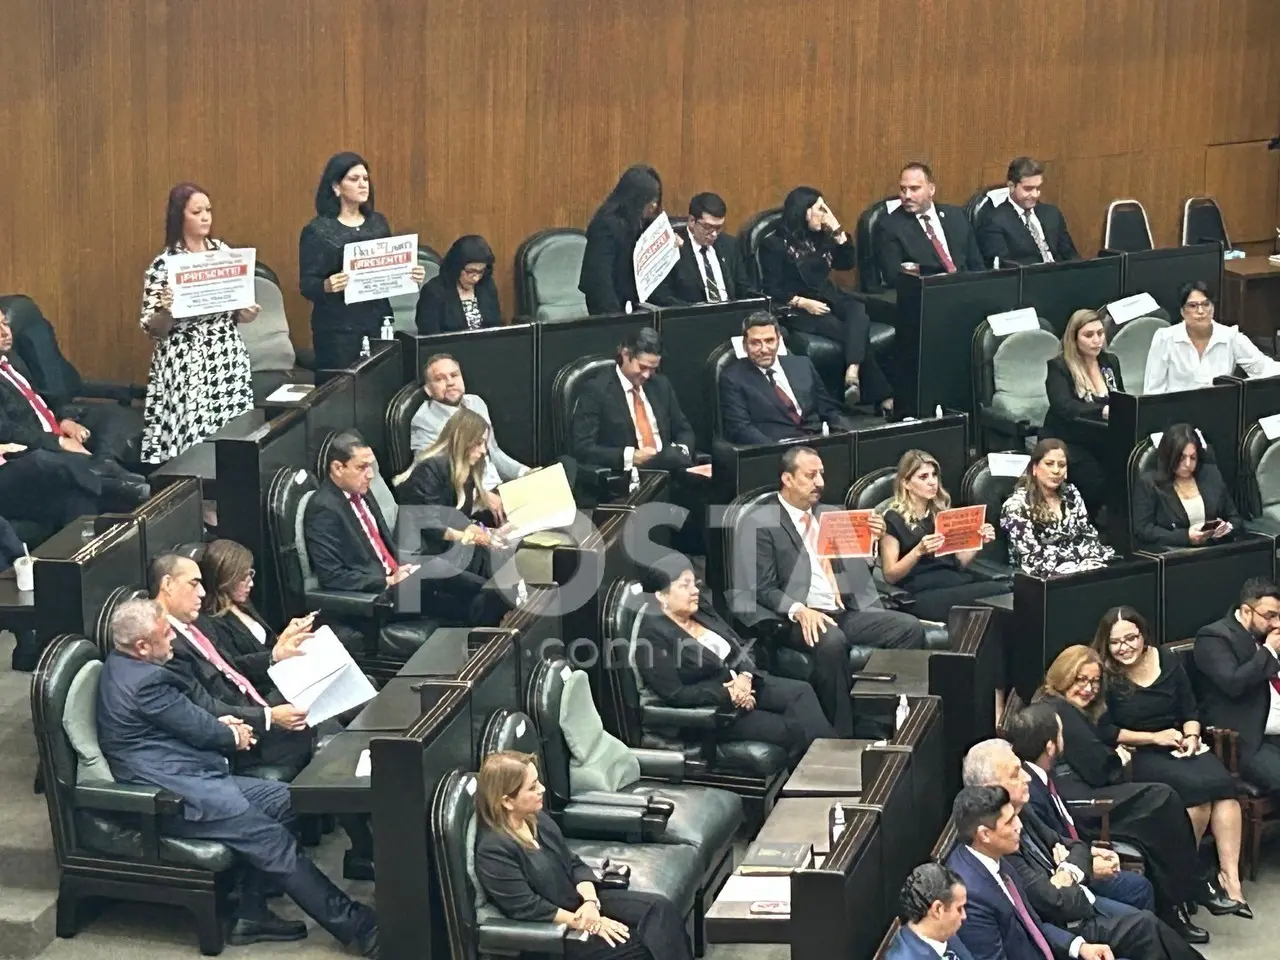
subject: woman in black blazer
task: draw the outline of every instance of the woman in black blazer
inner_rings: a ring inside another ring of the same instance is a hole
[[[1223,540],[1243,522],[1217,466],[1205,460],[1205,448],[1197,430],[1188,424],[1179,423],[1164,431],[1158,446],[1155,469],[1139,477],[1132,494],[1132,518],[1135,538],[1143,544],[1176,547],[1198,546]]]
[[[693,960],[681,913],[661,894],[595,886],[596,874],[568,845],[556,822],[543,810],[544,785],[540,784],[535,756],[506,750],[485,757],[477,776],[475,798],[477,829],[474,853],[475,875],[482,892],[506,918],[516,921],[559,924],[587,934],[586,941],[567,936],[563,941],[563,955],[574,960]]]
[[[691,567],[684,563],[673,578],[671,568],[655,567],[648,573],[648,586],[656,598],[660,612],[646,617],[641,635],[648,648],[637,650],[636,663],[647,685],[670,707],[712,706],[736,711],[736,718],[717,732],[720,741],[760,741],[782,746],[794,760],[802,756],[814,739],[836,737],[809,683],[770,675],[756,665],[731,627],[718,617],[709,604],[700,604],[700,591]]]
[[[1091,310],[1077,310],[1071,315],[1062,339],[1062,353],[1048,361],[1045,384],[1049,405],[1040,436],[1060,439],[1068,445],[1069,477],[1081,494],[1092,518],[1106,501],[1107,478],[1102,465],[1106,457],[1106,422],[1109,418],[1109,397],[1112,392],[1124,390],[1118,359],[1106,351],[1106,335],[1099,313]]]
[[[424,609],[472,626],[495,625],[510,608],[491,581],[494,573],[508,559],[483,486],[489,431],[488,423],[478,413],[462,407],[449,419],[436,442],[418,453],[412,467],[394,479],[401,507],[397,517],[397,543],[406,543],[416,530],[420,538],[420,551],[424,558]]]
[[[427,335],[499,326],[502,319],[497,288],[492,275],[494,255],[490,246],[482,236],[466,234],[454,242],[444,257],[439,275],[431,279],[422,289],[416,309],[416,324],[419,334]]]
[[[591,315],[623,312],[627,303],[638,306],[639,298],[635,281],[633,255],[635,245],[643,231],[657,216],[662,207],[662,185],[657,171],[647,165],[634,165],[624,172],[608,197],[593,216],[586,230],[587,243],[583,258],[579,286]]]

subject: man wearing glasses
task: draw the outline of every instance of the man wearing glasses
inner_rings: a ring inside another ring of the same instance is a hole
[[[744,270],[736,239],[724,231],[727,208],[723,199],[715,193],[700,193],[691,199],[689,208],[688,241],[681,247],[679,262],[650,297],[653,303],[664,306],[721,302],[738,299],[746,295]]]
[[[1280,586],[1260,578],[1253,578],[1244,583],[1236,611],[1198,630],[1193,655],[1204,682],[1201,694],[1202,721],[1209,726],[1233,729],[1238,733],[1240,771],[1247,780],[1259,787],[1280,793],[1280,614]]]

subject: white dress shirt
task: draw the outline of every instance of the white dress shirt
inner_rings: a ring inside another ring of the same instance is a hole
[[[809,560],[810,572],[810,583],[803,604],[795,602],[788,611],[788,617],[794,621],[797,612],[801,606],[830,613],[839,611],[839,604],[831,585],[825,574],[822,559],[817,554],[815,547],[817,517],[810,512],[803,511],[793,506],[779,495],[778,500],[800,535]],[[805,537],[804,518],[807,516],[811,517],[811,524],[815,525],[813,537]]]
[[[1269,701],[1270,705],[1264,732],[1266,736],[1280,735],[1280,693],[1268,679]],[[1274,657],[1280,660],[1280,655],[1269,646],[1264,644],[1264,648]]]
[[[620,367],[615,364],[616,374],[622,386],[627,409],[635,428],[636,420],[633,395],[638,389],[644,406],[653,435],[655,451],[660,452],[663,448],[663,441],[660,434],[656,416],[644,390],[633,386],[623,374]],[[633,470],[633,458],[637,446],[629,446],[624,448],[624,470]],[[639,444],[638,426],[636,429],[637,445]]]
[[[1191,341],[1184,324],[1180,323],[1157,331],[1153,337],[1145,368],[1144,393],[1150,394],[1189,390],[1210,386],[1216,377],[1230,375],[1238,365],[1251,377],[1268,377],[1280,375],[1280,364],[1263,354],[1246,335],[1240,333],[1236,327],[1229,327],[1214,321],[1210,340],[1201,356]]]
[[[931,204],[929,210],[916,214],[922,230],[924,230],[924,221],[928,220],[943,249],[954,264],[954,258],[951,253],[945,232],[942,225],[942,221],[935,204]]]
[[[773,371],[775,384],[783,391],[791,401],[798,413],[802,412],[802,408],[777,357],[770,368],[757,368],[767,381],[769,371]]]
[[[967,845],[968,850],[982,866],[990,872],[995,879],[997,884],[1012,904],[1014,902],[1005,883],[1004,878],[1001,873],[1000,862],[991,858]],[[1079,951],[1085,942],[1083,937],[1078,936],[1073,939],[1069,947],[1069,956],[1074,959],[1079,956]],[[1026,898],[1023,896],[1024,906],[1026,906]]]
[[[704,291],[707,291],[707,277],[706,264],[710,261],[712,272],[712,277],[719,291],[721,301],[728,301],[728,294],[718,258],[713,245],[703,246],[690,236],[689,241],[692,246],[693,256],[703,282]],[[704,248],[707,252],[705,260],[703,252]],[[710,297],[708,292],[708,302]]]
[[[175,631],[186,639],[192,648],[203,657],[204,653],[200,646],[191,639],[190,626],[171,615],[167,615],[167,619]],[[267,706],[264,710],[265,720],[265,729],[271,729],[271,708]],[[213,643],[212,638],[208,642]]]
[[[908,925],[914,934],[923,942],[941,957],[945,957],[949,948],[945,942],[936,940],[926,936],[917,929]]]

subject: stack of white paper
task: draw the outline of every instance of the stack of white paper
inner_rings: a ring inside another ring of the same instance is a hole
[[[313,726],[365,703],[376,697],[376,690],[328,626],[320,628],[300,646],[302,654],[276,663],[268,669],[268,674],[286,699],[296,707],[307,712],[308,725]]]

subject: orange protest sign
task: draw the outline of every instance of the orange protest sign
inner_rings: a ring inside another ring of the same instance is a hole
[[[945,538],[942,546],[937,552],[936,556],[941,556],[978,549],[983,546],[980,530],[985,523],[985,504],[943,510],[935,517],[935,532]]]
[[[817,538],[817,554],[824,559],[868,557],[873,556],[874,538],[869,525],[872,510],[848,510],[844,511],[827,511],[820,514]]]

